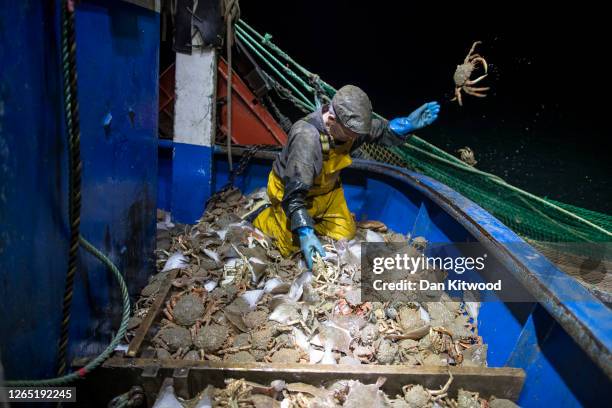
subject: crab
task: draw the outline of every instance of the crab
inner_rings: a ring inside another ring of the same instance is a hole
[[[358,342],[366,346],[372,345],[374,341],[376,341],[379,336],[378,327],[376,324],[368,323],[363,327],[355,338]]]
[[[241,284],[245,279],[248,276],[250,264],[247,261],[245,264],[244,260],[240,259],[239,261],[232,263],[228,263],[224,264],[223,269],[223,273],[221,282],[221,286],[225,286],[231,284]]]
[[[427,389],[419,385],[407,385],[402,388],[405,400],[410,407],[415,407],[428,406],[430,402],[435,402],[448,396],[448,391],[453,380],[453,375],[449,371],[449,379],[445,385],[438,390],[433,390]]]
[[[409,362],[414,364],[418,361],[415,356],[418,354],[418,342],[414,340],[409,339],[405,339],[398,343],[399,349],[399,356],[401,362]]]
[[[227,326],[212,323],[198,333],[194,339],[194,343],[197,348],[202,350],[207,353],[214,353],[221,349],[224,343],[226,343],[229,333]]]
[[[271,363],[294,363],[299,361],[301,357],[301,353],[297,350],[292,348],[280,348],[272,354],[269,359]]]
[[[163,310],[165,317],[171,322],[175,322],[184,326],[190,326],[194,324],[202,314],[204,310],[203,302],[204,290],[203,288],[193,288],[193,289],[181,292],[172,296],[170,300],[166,302],[166,306]]]
[[[226,387],[217,391],[215,394],[214,399],[215,406],[224,407],[233,407],[252,406],[251,391],[253,386],[249,386],[244,379],[229,379],[224,381],[226,382]]]
[[[446,352],[451,359],[451,364],[461,364],[463,360],[462,350],[467,346],[459,340],[453,341],[452,333],[443,327],[432,327],[429,334],[431,343],[431,349],[437,354],[445,353]]]
[[[376,232],[384,233],[388,231],[388,227],[383,223],[379,221],[373,220],[368,220],[366,221],[362,221],[358,223],[358,228],[368,229],[372,230]]]
[[[364,316],[369,314],[372,309],[371,302],[365,302],[355,306],[351,306],[349,302],[344,298],[340,298],[336,303],[333,310],[334,314],[343,315],[351,315]]]
[[[325,283],[336,282],[340,273],[340,271],[338,267],[330,263],[325,261],[319,254],[315,254],[313,261],[312,272],[317,282]],[[324,245],[324,247],[327,253],[331,249]]]
[[[361,361],[362,362],[366,363],[370,363],[373,359],[376,353],[375,347],[371,346],[358,346],[354,348],[353,353],[354,357]]]
[[[429,334],[431,343],[431,349],[438,354],[450,350],[453,346],[452,338],[452,334],[446,328],[439,326],[429,328],[431,329]]]
[[[154,344],[172,353],[181,354],[181,352],[189,349],[193,343],[192,340],[191,333],[185,328],[171,324],[170,325],[163,327],[152,340]]]
[[[377,322],[379,334],[380,333],[384,335],[400,334],[401,330],[393,320],[380,320]]]
[[[268,241],[263,233],[255,228],[248,230],[248,235],[247,239],[249,248],[255,245],[255,243],[259,244],[264,250],[269,251],[274,250],[270,246]]]
[[[385,365],[394,363],[399,352],[399,346],[395,343],[391,341],[381,338],[376,342],[374,346],[376,350],[376,357],[379,364],[383,364]]]
[[[451,100],[453,101],[457,100],[459,105],[462,106],[462,100],[461,91],[463,91],[467,94],[482,98],[487,96],[481,92],[489,91],[490,87],[472,87],[487,76],[488,68],[486,60],[478,54],[473,54],[477,45],[481,44],[481,41],[476,41],[465,58],[463,64],[458,65],[453,77],[455,84],[455,97]],[[474,80],[470,80],[470,76],[479,63],[484,68],[484,74]]]
[[[286,396],[283,402],[286,400],[288,403],[285,405],[289,407],[302,408],[306,408],[311,406],[311,402],[312,398],[307,397],[304,393],[298,393],[296,394],[291,394]]]
[[[198,326],[198,323],[207,325],[210,324],[214,314],[221,309],[222,302],[218,299],[212,299],[206,303],[202,318],[197,322],[196,321],[196,326]],[[199,331],[199,327],[198,328]]]
[[[268,350],[273,338],[273,334],[270,328],[266,327],[258,330],[252,333],[252,347],[256,349],[263,350]]]
[[[427,248],[428,242],[426,238],[421,236],[416,236],[418,237],[413,238],[411,242],[412,247],[413,247],[419,251],[423,251]]]
[[[471,148],[466,146],[457,150],[457,152],[460,156],[460,160],[472,167],[476,165],[478,163],[477,162],[475,158],[474,153]]]

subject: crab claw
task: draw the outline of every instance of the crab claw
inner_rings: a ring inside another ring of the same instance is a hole
[[[451,372],[449,370],[449,378],[445,385],[439,390],[427,390],[431,396],[438,396],[447,393],[451,384],[453,380],[453,376]]]
[[[468,54],[468,58],[475,50],[475,48],[479,45],[483,43],[480,41],[475,41],[472,46]]]
[[[483,66],[483,68],[486,74],[488,71],[488,65],[485,59],[484,58],[479,56],[479,57],[474,58],[472,61],[473,63],[480,62]]]

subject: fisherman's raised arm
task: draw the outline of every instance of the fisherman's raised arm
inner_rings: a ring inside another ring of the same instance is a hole
[[[440,111],[440,105],[436,102],[430,102],[424,104],[409,115],[405,117],[396,118],[389,121],[376,118],[372,119],[372,124],[370,133],[366,135],[363,142],[368,143],[375,143],[387,146],[392,146],[400,144],[407,140],[414,131],[421,129],[433,123],[437,118]]]

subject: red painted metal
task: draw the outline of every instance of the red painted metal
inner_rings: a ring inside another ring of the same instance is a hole
[[[269,112],[258,100],[241,78],[234,71],[232,82],[232,141],[237,144],[246,145],[256,144],[283,145],[287,140],[287,135]],[[227,63],[220,57],[218,63],[218,71],[217,94],[218,98],[225,98],[227,94]],[[218,112],[221,130],[225,135],[227,132],[227,115],[226,104],[223,104]]]
[[[260,144],[275,145],[282,145],[286,143],[287,136],[275,119],[259,101],[241,78],[234,71],[232,84],[232,141],[237,144],[244,145]],[[168,128],[168,121],[172,121],[174,114],[175,90],[175,68],[174,63],[160,75],[159,86],[159,98],[160,128]],[[218,61],[217,90],[217,100],[224,100],[227,95],[227,63],[220,57]],[[217,111],[221,130],[225,135],[227,132],[227,104],[223,103]],[[171,133],[171,123],[170,128],[161,133]]]
[[[161,138],[172,139],[173,137],[174,110],[175,94],[175,65],[173,64],[162,72],[159,79],[159,134]]]
[[[159,111],[161,112],[172,113],[175,97],[175,65],[171,64],[160,76],[159,83]]]

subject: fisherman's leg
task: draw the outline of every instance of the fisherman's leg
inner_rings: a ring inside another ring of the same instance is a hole
[[[282,256],[287,257],[300,248],[294,243],[294,235],[290,230],[289,221],[280,205],[280,204],[273,205],[262,211],[253,222],[254,226],[270,237],[274,240]]]
[[[355,236],[356,230],[356,224],[348,208],[342,187],[339,187],[324,195],[314,197],[313,202],[313,208],[317,211],[313,211],[313,217],[315,221],[315,231],[320,235],[324,235],[336,240],[343,239],[351,239]]]
[[[267,193],[271,203],[271,206],[264,210],[257,216],[253,222],[254,226],[273,239],[282,255],[286,257],[290,255],[299,248],[294,241],[294,235],[290,230],[290,223],[285,214],[281,206],[281,202],[283,193],[283,186],[278,177],[271,171],[269,176],[267,188]]]

